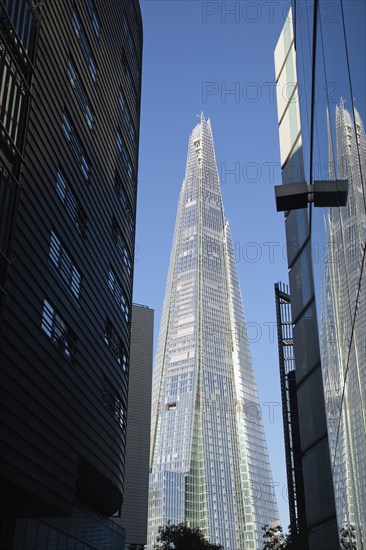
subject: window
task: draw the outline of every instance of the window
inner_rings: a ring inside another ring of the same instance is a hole
[[[79,299],[81,278],[78,270],[77,270],[65,248],[61,243],[60,239],[57,236],[53,230],[51,234],[49,256],[51,262],[59,275],[63,280],[68,288],[76,299]]]
[[[112,224],[112,237],[115,244],[117,248],[123,262],[127,270],[129,275],[131,275],[132,265],[131,257],[128,251],[127,246],[124,240],[117,222],[115,217],[113,217]]]
[[[96,65],[95,61],[91,52],[91,48],[87,38],[84,30],[80,23],[78,16],[75,10],[73,10],[72,17],[72,22],[74,30],[79,42],[81,50],[88,65],[89,71],[94,82],[96,82],[97,72]]]
[[[131,94],[133,100],[134,106],[136,106],[137,100],[137,96],[131,73],[127,65],[126,61],[124,67],[124,72],[128,87]]]
[[[10,0],[3,0],[3,4],[13,25],[17,34],[17,39],[13,40],[18,43],[18,37],[28,55],[33,44],[34,32],[35,6],[33,2],[29,2]]]
[[[24,79],[8,52],[2,49],[0,52],[1,69],[0,74],[0,121],[14,144],[19,147],[22,137],[24,111],[26,107],[27,95]]]
[[[138,58],[136,48],[133,39],[131,31],[127,20],[126,15],[124,15],[123,22],[123,26],[124,32],[130,52],[132,60],[132,63],[138,77],[139,79],[140,75],[138,63]]]
[[[117,137],[117,145],[120,152],[122,153],[122,152],[124,148],[124,144],[123,139],[119,131],[118,130]]]
[[[44,300],[42,317],[41,328],[60,350],[71,362],[75,361],[77,339],[75,334],[48,300],[45,298]]]
[[[108,285],[111,291],[118,306],[121,310],[127,323],[129,322],[130,310],[125,294],[123,293],[121,285],[116,276],[110,267],[108,275]]]
[[[91,20],[93,31],[97,39],[98,41],[100,37],[100,29],[101,27],[100,22],[95,9],[94,1],[92,0],[85,0],[85,6],[89,16]]]
[[[81,83],[80,79],[70,59],[67,62],[67,75],[72,88],[74,89],[77,100],[84,114],[87,123],[90,129],[92,129],[94,120],[92,110],[89,104],[85,90]]]
[[[127,354],[123,345],[122,341],[117,332],[111,321],[107,318],[106,322],[105,337],[105,341],[119,365],[121,365],[124,371],[126,372],[128,368]]]
[[[90,173],[89,172],[89,164],[87,160],[84,152],[75,134],[75,132],[66,114],[63,114],[62,125],[61,124],[62,130],[66,139],[69,143],[71,150],[81,169],[83,175],[86,180],[89,180]]]
[[[82,237],[84,238],[86,233],[87,218],[85,213],[78,202],[69,185],[65,178],[60,170],[58,170],[56,178],[56,190],[59,197],[63,204],[64,204],[68,214],[74,223]]]
[[[127,104],[125,96],[122,90],[120,90],[119,93],[119,103],[123,117],[125,123],[128,131],[129,136],[134,147],[135,149],[136,147],[136,133],[134,127],[134,126],[130,112]]]
[[[126,413],[126,408],[123,404],[122,398],[118,394],[106,377],[104,376],[102,380],[101,388],[102,396],[102,400],[104,405],[114,420],[119,424],[120,428],[125,429]]]
[[[121,179],[117,173],[115,179],[114,185],[118,200],[125,215],[125,217],[131,236],[133,235],[134,226],[131,206],[128,199]]]
[[[133,180],[133,170],[131,161],[124,140],[120,131],[118,129],[117,136],[117,145],[119,152],[120,150],[123,165],[127,172],[130,181]]]

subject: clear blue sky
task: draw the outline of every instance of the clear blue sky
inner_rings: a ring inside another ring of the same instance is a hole
[[[262,408],[268,447],[282,524],[286,528],[288,524],[288,508],[286,498],[286,482],[277,349],[274,326],[275,320],[274,283],[279,280],[287,282],[287,265],[284,255],[285,238],[283,216],[276,213],[273,185],[281,182],[276,104],[274,94],[274,71],[273,52],[289,6],[288,2],[238,2],[203,2],[196,0],[141,0],[144,30],[143,85],[141,122],[134,300],[155,309],[155,344],[158,334],[179,193],[184,174],[189,134],[197,122],[196,115],[202,111],[212,120],[217,160],[221,176],[226,215],[230,222],[236,252],[238,272],[242,291],[260,400]],[[241,9],[230,15],[226,10],[234,9],[237,4]]]

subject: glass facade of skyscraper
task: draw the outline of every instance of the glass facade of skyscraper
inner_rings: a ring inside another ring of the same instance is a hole
[[[364,257],[366,234],[365,188],[366,166],[366,139],[362,121],[356,108],[350,113],[345,107],[344,100],[334,107],[334,134],[329,122],[329,170],[343,179],[348,179],[349,191],[347,208],[330,208],[325,217],[326,226],[325,267],[324,283],[322,289],[322,358],[328,416],[328,421],[338,521],[339,528],[348,530],[354,526],[357,548],[363,548],[361,541],[366,541],[366,499],[364,489],[366,482],[366,433],[365,429],[366,371],[366,301],[364,273]],[[359,152],[362,163],[358,164]]]
[[[290,269],[291,301],[303,296],[303,302],[293,306],[294,330],[298,396],[304,384],[313,377],[317,365],[321,365],[321,376],[314,383],[312,395],[318,394],[318,411],[325,405],[331,473],[334,491],[338,536],[350,549],[364,549],[366,544],[366,412],[366,276],[365,272],[366,236],[366,142],[364,126],[366,114],[366,40],[365,36],[366,4],[357,0],[322,2],[315,0],[294,0],[287,25],[292,28],[297,61],[296,95],[289,97],[295,88],[288,80],[278,91],[287,103],[300,106],[301,141],[299,148],[304,169],[299,180],[304,182],[348,180],[348,205],[316,209],[311,203],[307,209],[290,212],[286,218],[287,242],[295,244],[289,248],[289,266],[298,263],[297,273]],[[318,461],[308,474],[304,466],[304,480],[312,493],[324,466]],[[301,434],[303,444],[310,435],[325,433],[319,420],[309,422]],[[313,518],[318,506],[306,507],[311,516],[307,524],[320,518]],[[309,403],[304,401],[304,408],[311,419]],[[310,548],[319,548],[310,537]],[[286,172],[294,180],[294,170]],[[318,541],[327,541],[320,533]],[[312,332],[307,331],[313,318]],[[282,103],[279,99],[279,118]],[[323,392],[318,389],[322,384]]]
[[[153,548],[159,525],[183,522],[201,528],[211,543],[221,543],[226,550],[262,549],[262,525],[278,520],[278,514],[255,381],[249,348],[242,301],[233,253],[229,225],[225,217],[210,122],[201,115],[200,123],[194,128],[189,140],[186,173],[180,195],[153,379],[152,423],[148,537],[148,549]]]

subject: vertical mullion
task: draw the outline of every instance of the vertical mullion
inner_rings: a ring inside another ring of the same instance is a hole
[[[8,64],[7,66],[5,52],[1,59],[1,63],[0,67],[2,74],[2,85],[0,93],[0,118],[5,127],[5,109],[7,100],[8,86]]]
[[[18,79],[19,77],[14,67],[14,72],[12,72],[13,81],[12,84],[11,95],[12,99],[10,116],[9,125],[9,133],[13,141],[17,146],[17,135],[16,118],[15,114],[19,108],[20,98],[20,87]]]
[[[15,29],[18,35],[19,36],[20,36],[19,31],[21,16],[21,4],[20,0],[14,0],[14,7],[15,11],[14,24]]]
[[[9,120],[11,111],[11,106],[12,102],[11,100],[13,92],[14,84],[14,80],[10,64],[7,64],[7,69],[6,90],[7,90],[6,94],[6,98],[4,104],[4,113],[3,115],[4,125],[8,133],[10,126]]]
[[[32,11],[28,5],[25,11],[25,21],[24,36],[23,41],[24,47],[27,53],[29,53],[29,46],[31,38],[32,23],[33,15]]]

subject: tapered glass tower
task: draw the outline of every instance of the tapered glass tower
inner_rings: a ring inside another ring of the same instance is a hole
[[[277,520],[278,514],[251,358],[240,290],[232,247],[229,225],[225,217],[210,122],[201,115],[199,124],[194,128],[189,140],[186,172],[180,195],[153,379],[150,489],[149,498],[148,548],[153,549],[159,525],[183,522],[190,526],[201,528],[210,542],[222,544],[225,550],[262,549],[262,525]]]
[[[329,163],[330,179],[347,179],[349,188],[347,207],[342,208],[336,207],[330,208],[325,217],[327,234],[326,252],[327,256],[323,290],[323,305],[322,362],[325,386],[329,436],[338,524],[341,533],[354,527],[354,548],[364,549],[366,538],[366,498],[364,489],[366,485],[366,358],[366,282],[364,266],[365,262],[366,218],[366,137],[363,122],[356,108],[348,112],[342,98],[335,111],[335,136],[332,138],[330,113],[328,113]]]

